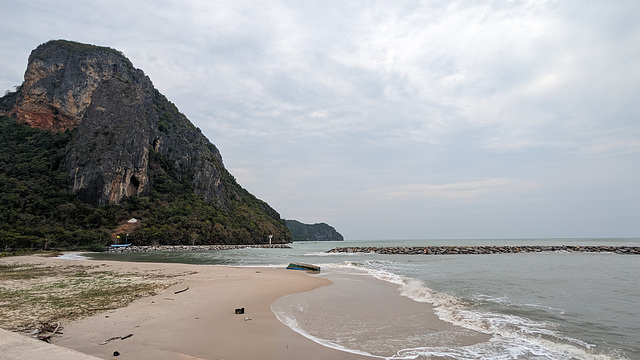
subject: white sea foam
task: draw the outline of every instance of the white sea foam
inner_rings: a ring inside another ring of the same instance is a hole
[[[77,252],[73,252],[71,253],[67,253],[60,255],[56,257],[57,259],[74,260],[90,260],[90,258],[83,255],[82,254],[84,253]]]
[[[362,263],[352,262],[345,262],[341,264],[322,264],[323,268],[350,270],[363,275],[369,275],[377,279],[399,286],[399,294],[415,301],[430,303],[434,308],[436,315],[442,320],[461,327],[492,335],[492,339],[488,342],[465,347],[449,348],[424,347],[399,350],[396,356],[389,358],[393,359],[429,358],[431,356],[452,357],[458,359],[525,359],[570,360],[578,359],[593,360],[609,360],[613,357],[589,353],[591,345],[579,340],[562,336],[553,330],[553,324],[533,321],[519,316],[479,311],[463,300],[447,294],[435,291],[427,287],[419,280],[390,272],[394,264],[389,261],[369,260]],[[487,298],[483,299],[504,305],[510,301],[506,298]],[[303,329],[297,331],[306,336]],[[328,345],[322,340],[313,340]],[[558,312],[563,309],[553,309]]]
[[[533,303],[519,304],[512,301],[508,297],[504,296],[497,297],[484,294],[475,294],[472,299],[476,302],[492,303],[497,304],[503,306],[522,306],[532,308],[544,309],[546,311],[559,314],[564,314],[565,310],[564,309],[538,304]]]
[[[311,252],[307,253],[301,255],[303,256],[308,257],[358,257],[363,256],[366,254],[360,253],[352,253],[342,252],[338,253],[318,252]]]

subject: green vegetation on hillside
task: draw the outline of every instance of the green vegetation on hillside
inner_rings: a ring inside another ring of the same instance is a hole
[[[60,248],[86,248],[96,244],[103,244],[109,239],[103,227],[115,225],[117,208],[111,207],[95,209],[75,199],[67,189],[69,177],[60,170],[60,164],[64,157],[66,147],[71,138],[71,132],[54,133],[37,129],[21,124],[9,117],[0,117],[0,252],[6,248],[32,248],[37,249]]]
[[[278,229],[274,219],[257,210],[262,207],[262,202],[244,190],[239,199],[235,200],[231,211],[220,209],[195,195],[192,186],[192,175],[189,171],[181,174],[172,161],[160,153],[150,149],[150,172],[153,189],[148,197],[126,197],[121,205],[126,212],[134,217],[143,219],[143,225],[132,237],[137,245],[168,244],[193,244],[197,245],[212,244],[256,244],[268,242],[268,236],[273,234],[276,242],[291,242],[290,234],[283,232],[284,222]],[[266,232],[260,228],[271,230]]]
[[[110,233],[120,224],[132,217],[142,220],[140,226],[128,238],[137,245],[154,244],[254,244],[268,242],[268,236],[274,234],[274,242],[291,242],[291,236],[284,224],[265,212],[267,205],[242,188],[234,200],[230,210],[223,210],[193,194],[192,172],[176,168],[175,164],[162,154],[150,149],[150,162],[151,190],[148,197],[127,197],[118,205],[107,205],[95,208],[76,199],[68,189],[70,182],[69,176],[61,170],[61,165],[72,137],[72,132],[58,133],[32,128],[4,115],[0,120],[0,252],[6,249],[98,249],[110,244]],[[225,176],[232,178],[226,171]]]

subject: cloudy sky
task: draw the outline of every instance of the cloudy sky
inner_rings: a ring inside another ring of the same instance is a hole
[[[51,39],[66,39],[117,48],[152,79],[154,83],[221,151],[225,164],[241,185],[279,211],[283,218],[331,224],[348,239],[587,237],[640,237],[640,2],[636,0],[424,1],[211,1],[57,1],[33,0],[6,2],[0,24],[0,91],[8,90],[21,83],[30,50]]]

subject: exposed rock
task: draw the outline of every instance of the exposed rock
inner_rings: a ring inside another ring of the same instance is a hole
[[[21,121],[35,127],[61,131],[74,128],[78,125],[91,104],[94,91],[105,81],[118,76],[125,81],[131,81],[133,76],[144,77],[142,71],[134,69],[130,61],[113,49],[59,40],[41,45],[30,54],[20,94],[13,108],[7,113],[14,116]]]
[[[124,196],[145,195],[150,191],[149,176],[151,150],[170,158],[182,176],[188,177],[198,195],[223,208],[228,208],[231,201],[241,189],[224,167],[220,153],[178,109],[153,87],[151,80],[140,69],[136,69],[123,54],[113,49],[60,40],[56,40],[41,45],[31,53],[23,85],[19,88],[12,109],[2,112],[34,127],[56,131],[75,130],[74,139],[63,166],[72,178],[71,190],[83,201],[95,205],[118,203]],[[274,211],[265,205],[265,211]]]
[[[370,253],[400,255],[447,255],[470,254],[495,254],[514,253],[537,252],[584,252],[593,253],[610,252],[618,254],[640,254],[640,247],[622,246],[574,246],[560,245],[558,246],[437,246],[415,247],[340,247],[329,250],[328,253]]]
[[[112,253],[133,252],[154,252],[158,251],[165,252],[196,252],[213,251],[230,250],[248,248],[261,248],[284,249],[290,249],[290,246],[282,244],[261,244],[257,245],[182,245],[172,246],[168,245],[146,246],[111,247],[109,248],[108,252]]]
[[[41,45],[32,51],[22,85],[0,98],[0,115],[10,116],[33,127],[59,132],[67,131],[73,134],[60,169],[70,176],[69,190],[83,202],[96,206],[120,203],[124,197],[148,196],[162,185],[157,179],[166,178],[164,193],[194,193],[229,216],[237,216],[225,226],[232,227],[240,223],[253,223],[234,236],[240,243],[265,238],[270,234],[279,242],[290,242],[290,234],[279,214],[267,204],[247,192],[224,167],[220,152],[165,96],[155,89],[150,79],[120,52],[114,49],[61,40],[54,40]],[[231,232],[224,229],[227,238]]]

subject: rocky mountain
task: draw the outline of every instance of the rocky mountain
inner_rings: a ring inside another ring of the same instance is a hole
[[[149,78],[119,51],[109,48],[56,39],[38,46],[29,57],[23,84],[0,99],[0,115],[11,117],[31,127],[57,133],[70,133],[70,139],[58,169],[69,177],[68,189],[78,199],[95,207],[120,204],[127,198],[141,198],[159,202],[158,194],[193,194],[215,208],[216,214],[239,218],[227,223],[242,223],[243,233],[238,242],[260,242],[271,234],[280,242],[290,242],[290,233],[277,212],[242,188],[225,168],[219,150],[182,113],[155,88]],[[226,229],[227,237],[234,237],[237,229]],[[204,229],[197,238],[207,238]]]
[[[339,233],[331,226],[325,223],[307,224],[302,223],[296,220],[285,220],[287,226],[292,234],[293,241],[342,241],[344,240],[343,236]]]

